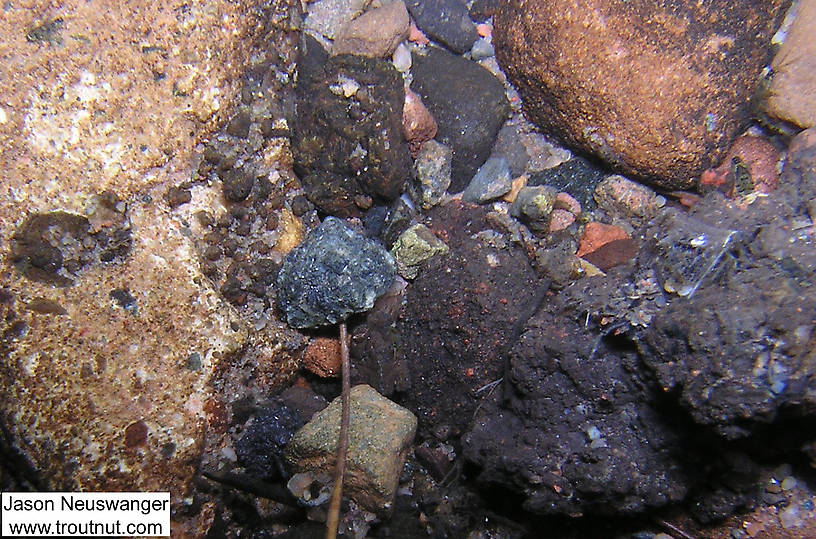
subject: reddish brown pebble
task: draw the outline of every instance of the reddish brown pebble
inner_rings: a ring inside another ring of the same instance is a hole
[[[414,43],[422,45],[426,45],[430,42],[423,32],[418,28],[413,20],[412,20],[410,24],[408,40]]]
[[[572,212],[562,209],[555,209],[551,212],[550,217],[549,230],[551,233],[563,230],[567,228],[575,222],[575,216]]]
[[[437,132],[437,125],[432,115],[424,105],[418,95],[409,89],[406,89],[403,113],[403,133],[405,138],[408,142],[411,150],[412,157],[416,158],[418,154],[419,148],[422,142],[433,139]]]
[[[576,217],[580,215],[581,211],[581,205],[577,200],[568,193],[564,192],[559,192],[556,197],[554,208],[566,210]]]
[[[610,225],[597,222],[590,222],[585,226],[583,234],[580,240],[580,246],[576,256],[581,257],[598,249],[608,243],[616,240],[629,239],[628,234],[621,228],[614,225]]]
[[[303,362],[306,369],[318,376],[326,378],[335,377],[339,374],[341,361],[339,340],[325,337],[317,337],[309,344],[304,352]]]
[[[779,168],[780,152],[764,137],[749,135],[743,135],[735,140],[721,164],[715,169],[709,169],[703,172],[699,181],[702,191],[719,190],[730,197],[735,197],[753,192],[768,194],[777,188],[779,177]],[[735,169],[738,165],[745,168],[750,176],[751,186],[735,186]]]
[[[638,247],[634,241],[628,238],[623,239],[619,239],[608,242],[591,252],[584,254],[582,258],[589,262],[601,270],[605,272],[614,267],[625,263],[632,259],[637,255]]]
[[[477,25],[476,24],[476,29],[479,36],[484,37],[491,36],[492,32],[492,27],[488,24],[482,23]]]
[[[124,430],[125,446],[129,448],[140,446],[145,444],[147,440],[148,428],[146,424],[141,420],[129,424]]]

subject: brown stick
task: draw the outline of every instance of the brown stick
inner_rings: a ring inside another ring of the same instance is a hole
[[[339,325],[340,333],[342,391],[341,395],[342,401],[341,420],[339,437],[336,456],[335,482],[330,503],[325,535],[326,539],[336,539],[338,530],[342,493],[348,443],[348,434],[350,410],[350,367],[347,328],[344,322]]]

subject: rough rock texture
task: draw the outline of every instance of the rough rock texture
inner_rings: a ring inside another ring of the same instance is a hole
[[[219,399],[210,384],[220,368],[251,348],[250,327],[220,295],[204,273],[192,236],[201,231],[194,220],[175,219],[165,204],[168,188],[193,177],[198,148],[229,115],[241,86],[247,59],[260,49],[256,36],[266,23],[285,25],[290,1],[184,2],[149,3],[134,1],[100,4],[71,1],[56,3],[5,4],[0,27],[0,94],[0,165],[3,171],[3,194],[0,198],[0,295],[2,299],[0,369],[0,429],[4,456],[14,454],[14,463],[0,462],[3,489],[122,491],[171,491],[174,536],[206,534],[186,509],[206,435],[220,425]],[[277,376],[286,375],[279,335],[271,324],[259,340],[270,347],[257,353]],[[201,191],[178,190],[177,208],[189,194],[194,204]],[[220,185],[211,200],[220,200]],[[279,157],[269,151],[269,163]]]
[[[488,71],[475,63],[436,48],[429,48],[426,54],[414,54],[413,87],[438,123],[437,140],[451,147],[453,154],[451,192],[458,192],[464,188],[487,158],[496,136],[510,109],[501,82]]]
[[[370,0],[319,0],[308,5],[308,13],[303,25],[306,29],[331,39],[335,38],[337,32],[356,17],[362,14]]]
[[[751,217],[726,211],[705,213],[705,203],[690,218],[666,211],[655,226],[671,227],[673,233],[656,242],[657,258],[676,269],[673,275],[661,267],[662,272],[683,297],[674,301],[657,315],[644,336],[642,346],[644,360],[653,369],[665,391],[673,393],[698,423],[709,426],[727,438],[744,437],[783,413],[804,415],[816,413],[816,397],[812,389],[816,376],[816,358],[813,345],[816,302],[811,290],[816,279],[813,239],[795,231],[775,206],[787,203],[773,194],[768,201],[757,201]]]
[[[637,356],[631,349],[619,349],[602,337],[610,330],[599,324],[605,310],[601,306],[614,295],[615,287],[599,278],[582,280],[558,295],[547,297],[538,313],[528,323],[510,351],[503,385],[483,406],[463,441],[466,458],[482,468],[477,480],[486,485],[500,484],[522,494],[524,509],[537,513],[570,515],[632,513],[678,501],[684,497],[689,486],[678,458],[682,453],[675,430],[681,425],[661,419],[649,405],[653,398],[637,373]]]
[[[361,56],[339,55],[325,61],[325,53],[313,38],[305,35],[301,42],[300,78],[297,87],[298,103],[292,143],[296,170],[311,201],[326,213],[345,217],[359,214],[362,208],[358,199],[362,194],[378,201],[389,201],[399,196],[412,171],[407,144],[402,137],[402,120],[404,94],[402,78],[390,62]]]
[[[375,300],[389,288],[395,277],[396,267],[393,258],[381,245],[354,232],[340,219],[328,217],[322,224],[311,232],[301,244],[290,252],[279,272],[277,282],[278,300],[290,326],[302,328],[330,325],[343,321],[351,314],[368,310],[373,306]]]
[[[516,0],[501,4],[495,16],[495,42],[497,58],[523,98],[525,112],[532,121],[570,145],[598,156],[628,175],[671,189],[690,187],[701,172],[718,161],[748,118],[750,101],[761,70],[769,58],[769,41],[783,13],[784,0],[711,3],[637,0],[630,2],[599,0],[578,4],[572,0]]]
[[[410,227],[402,233],[392,248],[391,253],[396,261],[398,273],[407,279],[415,279],[422,266],[431,258],[436,255],[443,255],[448,253],[448,247],[431,232],[425,225],[419,223]]]
[[[380,58],[390,56],[394,51],[399,43],[407,38],[410,22],[408,13],[402,0],[397,0],[378,8],[374,9],[346,24],[337,32],[332,47],[332,54],[354,54]]]
[[[351,389],[350,402],[349,442],[344,486],[348,495],[367,510],[380,513],[390,512],[402,468],[416,431],[417,419],[412,413],[385,398],[368,385],[357,385]],[[341,399],[337,398],[294,435],[286,450],[287,461],[298,472],[330,472],[335,464],[336,449],[340,426]]]
[[[454,52],[460,54],[464,53],[470,50],[474,42],[478,37],[475,24],[470,20],[466,4],[458,0],[406,0],[407,7],[420,28],[433,39],[444,45]]]
[[[715,169],[709,169],[703,172],[700,181],[699,190],[704,193],[716,188],[729,197],[744,197],[759,193],[768,194],[777,187],[780,175],[779,166],[782,153],[765,137],[749,135],[744,135],[737,138],[732,145],[721,165]]]
[[[427,210],[440,203],[447,192],[451,182],[451,171],[452,151],[449,147],[434,140],[428,140],[421,145],[415,160],[414,165],[416,180],[412,187],[414,201],[423,209]]]
[[[246,342],[248,329],[212,288],[199,285],[203,278],[196,268],[197,252],[180,230],[162,217],[164,210],[157,202],[131,205],[128,214],[135,237],[129,255],[117,264],[93,262],[75,274],[73,286],[55,288],[53,284],[28,280],[9,267],[4,268],[3,339],[0,369],[2,420],[13,439],[26,441],[19,447],[40,473],[40,488],[75,490],[172,490],[174,499],[189,490],[207,419],[206,403],[213,397],[207,383],[216,364]],[[188,368],[186,359],[195,351],[200,363],[196,369]]]
[[[239,463],[244,467],[246,472],[253,477],[265,480],[278,479],[285,476],[283,453],[284,449],[298,429],[305,423],[296,410],[291,409],[283,403],[276,401],[258,411],[247,424],[241,437],[235,442],[235,449]]]
[[[397,326],[401,341],[397,353],[410,371],[410,389],[405,396],[406,405],[417,414],[425,431],[447,432],[453,436],[465,428],[487,390],[477,391],[502,377],[504,351],[515,338],[519,321],[529,315],[541,292],[536,277],[523,249],[515,245],[503,244],[485,220],[485,211],[470,204],[452,202],[431,210],[426,225],[449,245],[450,254],[430,260],[407,291],[406,305]]]
[[[816,24],[816,3],[812,0],[799,0],[796,17],[785,41],[771,63],[773,77],[769,85],[767,98],[763,105],[766,112],[771,116],[794,124],[803,128],[807,128],[816,126],[816,58],[816,42],[813,38],[813,29]]]

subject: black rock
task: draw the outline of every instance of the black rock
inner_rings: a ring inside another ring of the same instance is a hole
[[[290,326],[302,328],[330,325],[343,321],[351,314],[366,311],[372,307],[375,300],[389,288],[396,275],[396,267],[393,258],[381,245],[353,231],[340,219],[328,217],[320,226],[313,230],[301,244],[290,252],[284,261],[277,278],[278,300]]]
[[[421,97],[423,102],[433,115],[439,127],[436,139],[452,148],[452,179],[449,192],[461,191],[488,157],[497,134],[510,110],[502,83],[488,71],[477,64],[462,57],[456,56],[437,48],[429,48],[426,55],[413,54],[413,88]]]
[[[475,40],[479,38],[475,25],[470,19],[466,3],[459,0],[408,0],[404,3],[420,29],[433,39],[444,45],[454,52],[462,54],[470,50]]]
[[[277,478],[285,475],[283,468],[282,451],[295,433],[304,423],[300,416],[283,404],[274,402],[267,408],[261,409],[255,416],[240,439],[235,442],[235,448],[239,464],[245,467],[248,474],[256,478],[263,479]]]
[[[558,190],[567,192],[575,198],[581,205],[583,211],[590,211],[598,207],[593,197],[595,188],[608,172],[593,162],[577,154],[571,159],[563,163],[556,167],[532,174],[528,182],[530,186],[545,185],[552,186]]]
[[[586,279],[545,300],[537,314],[529,320],[510,351],[502,387],[486,399],[463,442],[465,458],[482,468],[478,480],[486,485],[497,484],[524,494],[523,509],[540,514],[630,514],[681,500],[686,494],[689,482],[680,459],[684,451],[678,446],[683,427],[661,417],[650,404],[656,396],[646,388],[648,380],[638,375],[638,358],[632,347],[617,347],[614,340],[603,338],[610,329],[600,325],[603,309],[618,288],[602,279]]]
[[[326,59],[325,53],[313,39],[301,46],[306,58],[302,58],[297,89],[297,113],[292,140],[295,170],[300,177],[309,199],[325,213],[343,217],[360,215],[360,209],[355,203],[355,197],[368,194],[377,202],[388,202],[399,196],[412,171],[408,147],[402,136],[402,115],[404,91],[402,78],[390,62],[384,60],[350,55],[341,55]]]
[[[453,202],[431,210],[426,224],[439,238],[444,238],[450,249],[450,254],[430,260],[407,291],[407,301],[397,326],[400,344],[396,349],[394,369],[406,367],[410,372],[410,386],[403,403],[419,417],[421,432],[445,431],[451,436],[456,436],[466,429],[482,399],[503,375],[505,353],[545,289],[539,283],[523,249],[516,245],[503,243],[487,224],[483,208],[464,203]]]

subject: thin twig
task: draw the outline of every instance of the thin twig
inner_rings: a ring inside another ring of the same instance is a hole
[[[348,433],[350,410],[350,366],[347,331],[346,323],[342,322],[339,327],[340,333],[342,390],[341,396],[342,404],[340,430],[336,458],[335,482],[329,507],[325,539],[336,539],[338,531],[340,511],[348,441]]]

